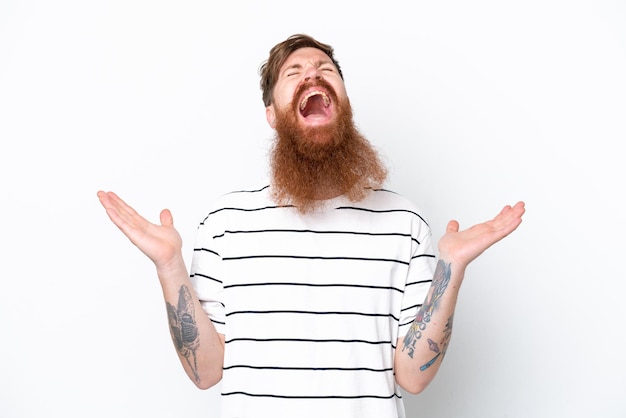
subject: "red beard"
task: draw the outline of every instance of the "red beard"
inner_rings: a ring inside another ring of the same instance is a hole
[[[362,200],[371,189],[380,187],[384,182],[387,172],[378,155],[369,142],[359,133],[354,124],[351,107],[347,99],[339,100],[331,86],[321,79],[317,83],[328,91],[335,108],[336,116],[333,122],[321,126],[311,127],[303,127],[298,122],[298,98],[301,92],[312,84],[303,85],[295,94],[292,107],[284,110],[276,108],[276,139],[271,156],[271,163],[273,183],[273,197],[280,205],[293,205],[302,213],[310,212],[319,206],[324,200],[343,195],[352,201]]]

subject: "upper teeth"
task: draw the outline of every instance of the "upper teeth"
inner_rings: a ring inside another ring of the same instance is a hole
[[[325,92],[321,91],[314,91],[309,93],[303,98],[303,99],[300,104],[300,108],[302,111],[305,107],[307,103],[309,98],[316,95],[321,95],[323,99],[324,105],[324,106],[328,106],[330,104],[330,100]]]

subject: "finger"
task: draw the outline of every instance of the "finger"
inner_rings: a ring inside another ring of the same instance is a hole
[[[128,224],[123,218],[119,216],[119,214],[115,209],[111,208],[106,208],[106,213],[111,221],[125,234],[128,235],[127,231],[131,228]]]
[[[138,213],[123,200],[117,195],[113,192],[108,192],[107,194],[112,205],[122,212],[125,212],[132,216],[138,215],[136,214]]]
[[[520,201],[515,204],[511,210],[511,216],[516,228],[522,221],[522,217],[525,212],[525,203]]]
[[[127,223],[123,217],[121,217],[118,211],[115,206],[111,204],[110,200],[107,194],[103,192],[98,194],[101,203],[105,209],[105,211],[110,220],[125,234],[128,235],[127,231],[128,227]]]
[[[161,225],[166,226],[173,226],[173,217],[171,213],[168,209],[163,209],[160,214],[160,219]]]
[[[505,214],[505,218],[507,221],[517,223],[521,222],[521,218],[525,211],[525,203],[521,201],[516,203],[513,207],[509,207],[509,208]]]
[[[119,227],[121,223],[124,223],[123,219],[119,215],[116,205],[112,200],[110,192],[98,191],[97,195],[101,204],[105,209],[107,214],[111,220],[115,224]]]
[[[459,228],[459,224],[456,220],[452,220],[447,224],[446,233],[454,232],[458,232]]]
[[[522,216],[525,211],[525,206],[524,202],[518,202],[512,207],[507,205],[493,221],[493,226],[494,230],[500,238],[507,236],[517,228],[522,223]]]
[[[99,191],[98,193],[98,197],[101,203],[105,209],[110,209],[115,210],[121,212],[125,210],[122,200],[113,192],[109,192]]]
[[[97,192],[97,196],[100,202],[104,208],[110,207],[111,205],[111,203],[107,193],[101,190]]]
[[[140,215],[130,206],[126,202],[113,192],[107,192],[108,200],[110,204],[109,208],[115,210],[119,218],[124,220],[127,225],[139,228],[144,228],[150,223]]]
[[[145,229],[149,226],[149,222],[138,214],[133,208],[128,205],[118,196],[113,192],[102,192],[102,191],[97,193],[102,204],[105,208],[106,212],[110,219],[124,234],[130,238],[139,230]]]
[[[509,223],[513,219],[520,218],[524,211],[524,202],[517,202],[512,208],[510,205],[506,205],[497,216],[493,219],[494,223],[500,224],[505,224]]]
[[[525,212],[525,202],[521,201],[518,201],[513,208],[514,212],[516,213],[521,217]]]

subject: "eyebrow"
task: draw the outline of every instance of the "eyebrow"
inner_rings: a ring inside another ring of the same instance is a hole
[[[318,60],[313,63],[317,66],[315,67],[318,68],[326,64],[330,64],[334,66],[334,63],[329,59],[324,59],[322,60]],[[302,69],[303,65],[299,63],[295,63],[285,68],[281,73],[282,74],[287,71],[289,70],[296,69]]]

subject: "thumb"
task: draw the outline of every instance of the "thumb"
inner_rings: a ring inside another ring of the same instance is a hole
[[[160,219],[161,225],[166,226],[172,226],[173,224],[173,218],[171,212],[167,209],[163,209],[160,214]]]
[[[458,232],[459,228],[459,224],[456,220],[452,220],[447,224],[446,233],[457,232]]]

